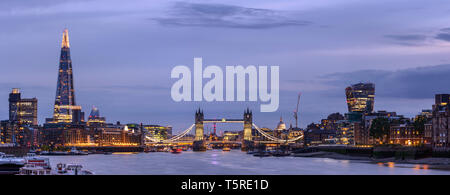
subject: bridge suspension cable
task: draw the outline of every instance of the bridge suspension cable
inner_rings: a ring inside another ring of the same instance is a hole
[[[177,140],[183,137],[191,131],[195,125],[196,124],[192,124],[190,127],[181,133],[169,139],[165,140],[158,140],[153,138],[149,136],[146,136],[147,139],[153,142],[172,142]]]
[[[286,140],[275,137],[271,135],[270,135],[259,128],[256,124],[252,123],[253,127],[255,127],[256,130],[265,137],[272,141],[281,142],[291,142],[296,141],[304,137],[303,136],[303,135],[290,139]]]

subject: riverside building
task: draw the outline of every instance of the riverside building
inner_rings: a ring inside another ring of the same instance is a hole
[[[449,128],[450,122],[449,124],[450,116],[450,94],[436,94],[435,97],[435,103],[432,107],[432,132],[433,146],[436,147],[450,147],[449,142],[450,142],[449,133]]]

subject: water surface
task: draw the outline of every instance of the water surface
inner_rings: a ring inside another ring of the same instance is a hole
[[[211,175],[220,174],[231,175],[248,174],[257,175],[266,174],[275,175],[298,174],[443,174],[450,175],[450,171],[430,169],[425,165],[398,164],[392,163],[380,164],[368,163],[359,161],[339,160],[324,158],[282,157],[254,157],[238,150],[233,150],[229,152],[224,152],[220,150],[213,150],[205,152],[197,152],[187,151],[180,154],[175,154],[162,152],[146,153],[121,153],[109,155],[98,154],[83,156],[49,156],[52,167],[56,167],[56,163],[77,163],[92,171],[96,174],[126,174],[139,175],[143,174],[150,175],[183,174],[183,175],[202,174],[207,174]]]

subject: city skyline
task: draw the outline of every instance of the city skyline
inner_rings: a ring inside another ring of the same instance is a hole
[[[249,107],[256,112],[257,105],[252,103],[175,103],[170,100],[170,87],[173,82],[169,76],[171,68],[177,65],[192,66],[193,57],[203,57],[205,65],[280,65],[280,109],[273,113],[254,113],[256,122],[270,128],[275,127],[281,114],[287,124],[294,123],[292,116],[298,92],[302,91],[299,113],[300,126],[304,127],[311,122],[316,122],[334,112],[344,113],[347,109],[344,87],[359,82],[373,82],[377,86],[374,110],[396,111],[407,116],[414,116],[423,109],[431,109],[435,93],[448,93],[448,87],[442,84],[447,82],[445,76],[450,70],[450,65],[438,65],[448,63],[449,46],[446,38],[447,32],[444,22],[437,20],[445,14],[439,12],[447,7],[436,8],[443,4],[428,4],[418,11],[423,14],[432,8],[437,12],[423,19],[422,26],[401,25],[397,28],[383,28],[384,32],[369,33],[361,31],[351,33],[370,39],[381,39],[382,45],[367,44],[367,48],[354,49],[362,43],[359,36],[344,48],[339,48],[339,41],[330,41],[322,48],[313,47],[305,38],[306,37],[324,45],[322,41],[323,36],[334,33],[341,34],[353,29],[348,26],[339,27],[339,21],[324,22],[320,18],[313,22],[315,10],[331,10],[330,14],[347,7],[353,13],[360,6],[366,10],[369,5],[374,6],[374,12],[381,11],[375,2],[368,5],[341,3],[325,6],[319,5],[296,5],[291,8],[282,3],[274,10],[268,9],[270,3],[265,2],[261,4],[233,2],[228,4],[198,2],[194,3],[161,3],[157,6],[149,6],[139,9],[133,6],[126,8],[130,13],[126,14],[113,3],[98,14],[89,14],[84,18],[73,17],[81,12],[70,7],[70,3],[56,3],[49,1],[49,5],[40,5],[41,9],[28,5],[13,4],[0,11],[2,21],[14,14],[14,21],[24,25],[31,16],[37,15],[36,20],[41,20],[50,16],[63,16],[65,21],[57,20],[38,30],[32,24],[28,29],[11,23],[7,23],[8,30],[2,30],[6,37],[4,46],[0,47],[2,63],[8,73],[1,78],[3,86],[0,90],[0,106],[4,108],[0,115],[4,119],[8,118],[7,97],[11,88],[20,88],[25,96],[39,98],[39,124],[52,115],[52,104],[55,87],[54,83],[61,30],[66,26],[71,32],[72,56],[77,94],[77,101],[86,114],[92,106],[97,106],[109,122],[142,122],[150,124],[173,125],[175,130],[183,129],[193,121],[192,115],[196,108],[202,107],[211,119],[224,111],[232,117],[240,115],[244,108]],[[415,1],[400,10],[400,3],[392,3],[391,8],[407,15],[417,17],[410,10],[422,4]],[[209,13],[212,18],[222,18],[210,22],[195,10],[225,10],[226,16],[219,16]],[[138,14],[145,10],[160,10],[159,15],[148,20],[148,26],[142,27],[145,17]],[[183,13],[183,17],[199,22],[197,26],[168,14],[167,10]],[[401,24],[406,20],[400,18],[396,21],[379,20],[374,26],[392,27],[392,23]],[[210,33],[217,33],[232,44],[218,40],[214,43]],[[269,13],[275,15],[269,24],[260,24],[257,20],[268,17]],[[23,59],[18,48],[27,48],[31,59]],[[234,20],[235,15],[243,15],[250,18],[239,23]],[[263,41],[262,37],[269,36],[273,33],[287,38],[275,37],[269,41]],[[129,19],[134,17],[141,19],[130,23],[124,23],[123,19]],[[231,50],[235,47],[245,50],[242,54]],[[351,35],[335,35],[349,41]],[[99,3],[103,1],[81,2],[81,5]],[[95,19],[99,26],[95,28],[89,19]],[[294,40],[296,32],[306,36]],[[118,29],[117,25],[124,25],[130,30]],[[355,19],[350,21],[361,25],[362,20]],[[25,33],[33,36],[16,39]],[[269,55],[271,50],[283,50]],[[267,47],[250,47],[254,44]],[[295,45],[306,45],[302,49]],[[250,10],[252,15],[244,15]],[[196,50],[189,52],[193,46]],[[97,10],[86,10],[91,13]]]

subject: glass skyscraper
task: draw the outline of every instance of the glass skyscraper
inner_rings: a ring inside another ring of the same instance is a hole
[[[13,88],[11,93],[9,95],[9,121],[12,122],[17,122],[20,124],[34,125],[38,125],[37,114],[37,99],[35,98],[22,98],[21,95],[20,90],[17,88]]]
[[[72,62],[70,56],[70,49],[68,31],[66,28],[63,33],[60,58],[59,65],[58,77],[55,102],[54,106],[53,123],[68,123],[80,121],[81,113],[81,106],[76,106],[74,90],[72,66]]]
[[[362,112],[369,113],[373,112],[374,105],[375,89],[375,85],[372,83],[360,83],[349,86],[345,89],[347,101],[348,109],[349,112]]]

